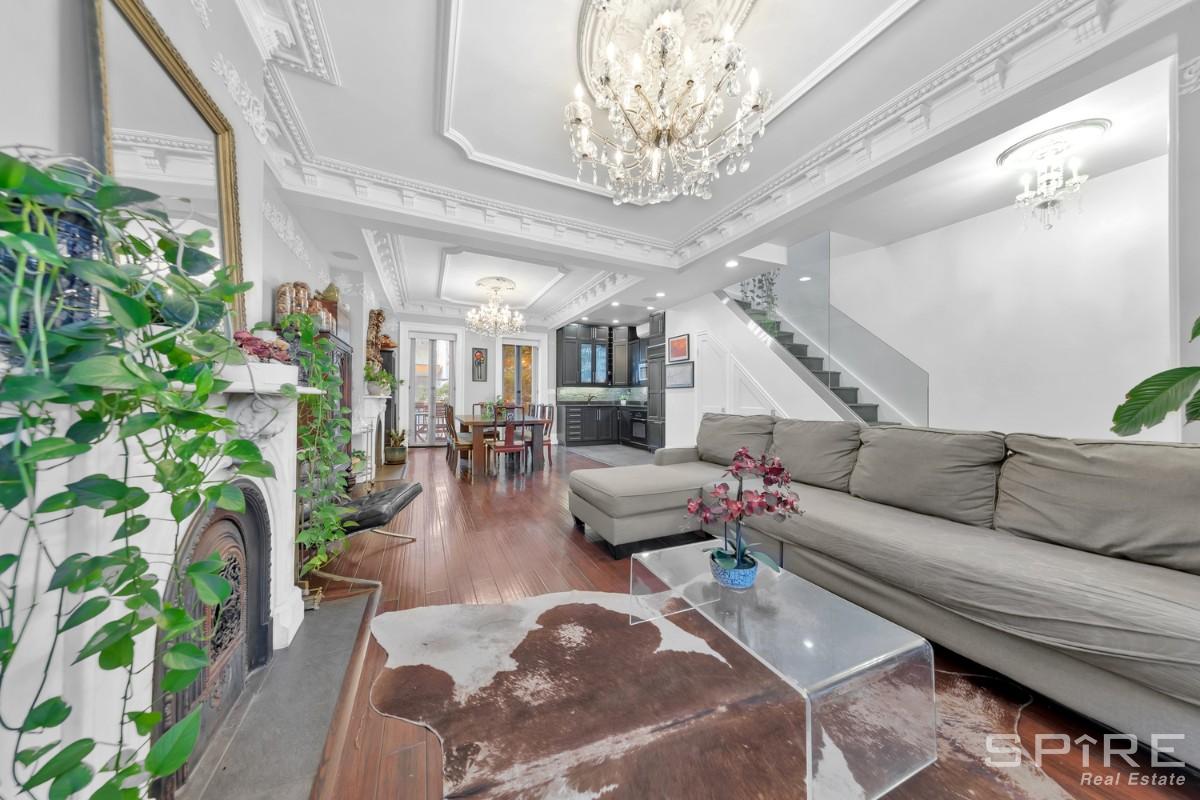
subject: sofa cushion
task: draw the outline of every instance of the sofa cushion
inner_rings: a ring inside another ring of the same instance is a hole
[[[782,522],[766,517],[753,517],[750,528],[815,551],[982,624],[1043,644],[1189,703],[1200,704],[1200,577],[1176,570],[1107,557],[873,503],[840,492],[794,484],[805,514]]]
[[[1001,470],[995,528],[1074,548],[1200,574],[1200,446],[1130,441],[1079,441],[1025,434],[1012,434],[1006,440],[1011,453]]]
[[[849,491],[851,473],[855,464],[860,443],[860,423],[844,421],[815,421],[791,419],[777,419],[772,435],[772,453],[780,458],[794,480],[803,483],[844,492]]]
[[[998,469],[1005,455],[1004,435],[992,432],[968,432],[898,426],[879,426],[861,428],[861,444],[850,480],[850,493],[861,498],[973,525],[991,528],[994,512]]]
[[[747,447],[756,458],[770,448],[772,430],[776,421],[774,417],[766,415],[741,415],[706,413],[702,417],[697,436],[697,446],[700,459],[728,467],[739,447]]]
[[[619,518],[677,507],[681,516],[686,515],[686,505],[689,498],[699,496],[702,487],[720,480],[724,470],[714,464],[697,461],[666,466],[642,465],[576,470],[570,473],[569,482],[570,490],[611,517]]]

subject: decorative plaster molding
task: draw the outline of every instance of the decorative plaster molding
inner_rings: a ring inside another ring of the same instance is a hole
[[[212,61],[213,70],[222,78],[234,101],[238,106],[245,121],[261,144],[267,144],[269,137],[269,130],[264,102],[254,94],[250,87],[242,78],[233,64],[219,52]]]
[[[443,247],[440,252],[437,291],[438,298],[446,303],[471,307],[477,306],[480,302],[449,297],[446,288],[448,257],[464,253],[469,253],[507,259],[507,256],[476,249],[461,247]],[[512,308],[521,311],[528,311],[548,292],[556,285],[565,278],[569,271],[561,265],[525,258],[520,261],[554,270],[557,274],[542,286],[527,303],[521,306],[512,305]]]
[[[1196,57],[1182,64],[1180,68],[1179,83],[1179,91],[1181,96],[1200,92],[1200,57]]]
[[[1074,32],[1076,42],[1081,44],[1104,33],[1112,0],[1093,0],[1090,3],[1068,15],[1064,20],[1064,24]]]
[[[333,57],[328,34],[317,0],[276,0],[272,3],[261,0],[237,0],[237,4],[265,64],[273,64],[336,85],[341,83]]]
[[[721,212],[702,222],[674,245],[689,258],[698,257],[712,247],[712,233],[755,207],[773,210],[760,216],[764,223],[838,185],[869,167],[866,163],[849,169],[844,154],[851,149],[852,143],[888,132],[893,140],[883,158],[891,157],[925,136],[939,117],[933,112],[941,102],[954,98],[957,106],[947,121],[963,119],[999,101],[1003,96],[1090,54],[1099,44],[1100,37],[1091,37],[1082,48],[1067,20],[1101,14],[1096,0],[1046,0],[1005,28],[903,92],[813,150]],[[1170,0],[1157,4],[1141,3],[1151,7],[1125,23],[1126,28],[1137,27],[1167,14],[1184,4],[1187,0]],[[979,97],[968,111],[962,107],[962,87],[979,85]],[[924,125],[913,125],[913,108],[923,106]],[[1106,26],[1112,24],[1111,4],[1105,3]],[[1021,67],[1021,80],[1013,84],[1008,78]],[[749,231],[744,224],[736,227],[739,235]],[[786,196],[786,202],[777,202],[781,192]],[[1134,5],[1130,0],[1122,0],[1121,6]]]
[[[402,245],[397,235],[363,228],[362,232],[370,257],[392,310],[399,311],[406,309],[409,303],[409,299]]]
[[[635,18],[628,11],[602,10],[600,4],[584,2],[580,18],[577,48],[583,82],[594,97],[597,91],[590,66],[609,41],[615,41],[627,48],[640,49],[642,31],[660,11],[680,5],[690,25],[717,35],[727,19],[735,30],[740,29],[756,0],[685,0],[681,3],[653,2],[638,7]],[[453,116],[459,45],[460,18],[463,0],[445,0],[439,7],[439,75],[436,79],[439,90],[438,104],[442,134],[459,146],[468,159],[529,177],[604,196],[611,196],[611,192],[595,182],[595,173],[588,181],[581,172],[575,177],[516,162],[479,151],[462,132],[453,127]],[[888,8],[798,83],[772,103],[765,119],[768,123],[812,90],[913,8],[921,0],[896,0]]]
[[[311,268],[311,263],[307,248],[292,217],[269,201],[264,200],[262,207],[264,217],[278,236],[298,260],[306,266]]]
[[[113,128],[111,134],[113,146],[131,149],[146,149],[188,155],[192,157],[202,157],[215,158],[215,146],[213,140],[177,136],[131,129]]]
[[[604,303],[611,297],[640,282],[642,278],[628,274],[612,272],[603,272],[554,309],[543,318],[548,328],[556,328],[594,306]]]
[[[194,10],[200,19],[203,26],[207,31],[211,26],[211,21],[210,17],[211,9],[209,4],[209,0],[191,0],[191,4]]]

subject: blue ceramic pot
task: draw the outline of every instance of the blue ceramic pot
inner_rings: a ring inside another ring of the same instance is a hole
[[[746,556],[750,562],[750,566],[741,566],[730,569],[723,568],[710,554],[710,567],[712,575],[721,586],[735,590],[744,590],[753,586],[757,575],[758,565],[752,557]]]

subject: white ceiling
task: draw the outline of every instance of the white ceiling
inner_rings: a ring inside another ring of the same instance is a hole
[[[1020,188],[1020,173],[996,166],[997,156],[1009,146],[1039,132],[1072,121],[1095,117],[1110,118],[1113,127],[1097,142],[1081,154],[1084,173],[1095,178],[1169,152],[1169,95],[1171,62],[1167,59],[1142,69],[915,174],[895,182],[859,200],[835,208],[829,221],[832,230],[880,245],[884,245],[1011,205]]]

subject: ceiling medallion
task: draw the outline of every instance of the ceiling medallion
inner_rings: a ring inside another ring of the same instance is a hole
[[[1078,195],[1089,176],[1080,172],[1082,161],[1078,153],[1088,145],[1102,137],[1111,126],[1111,121],[1103,118],[1090,118],[1061,125],[1029,137],[1006,149],[997,159],[997,165],[1005,168],[1022,170],[1021,183],[1023,190],[1015,197],[1015,207],[1029,213],[1036,222],[1045,229],[1051,229],[1060,217],[1064,200],[1071,195]],[[1070,169],[1072,177],[1065,177],[1065,169]]]
[[[734,28],[728,23],[715,35],[711,19],[698,20],[675,8],[658,13],[637,37],[622,37],[631,44],[626,51],[611,39],[584,73],[596,106],[606,114],[612,134],[597,132],[583,83],[576,86],[574,99],[564,108],[564,124],[580,181],[589,165],[594,185],[602,175],[615,203],[652,204],[669,201],[681,195],[711,198],[711,182],[719,178],[722,164],[727,175],[748,170],[753,135],[763,133],[770,92],[760,88],[757,70],[747,68],[742,47],[733,39]],[[593,0],[592,12],[613,14],[613,0]]]
[[[525,327],[525,321],[522,314],[512,309],[506,304],[501,306],[500,298],[504,292],[513,291],[516,287],[516,283],[507,278],[495,276],[478,279],[475,285],[487,291],[489,295],[486,305],[470,309],[467,314],[467,327],[471,332],[491,338],[522,333]]]

